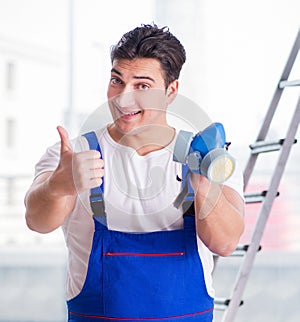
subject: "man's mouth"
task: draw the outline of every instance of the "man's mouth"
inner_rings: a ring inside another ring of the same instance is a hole
[[[122,115],[129,116],[133,116],[138,114],[142,112],[140,111],[135,112],[127,113],[121,112]]]
[[[133,116],[137,115],[141,113],[141,110],[135,111],[125,111],[121,110],[118,106],[117,109],[121,115],[122,116],[130,117]]]

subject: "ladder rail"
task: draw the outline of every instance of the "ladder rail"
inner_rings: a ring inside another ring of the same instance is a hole
[[[284,68],[277,87],[276,88],[274,93],[265,118],[259,133],[257,137],[256,142],[261,141],[265,139],[269,129],[280,99],[282,95],[284,88],[280,86],[280,83],[287,80],[289,76],[298,54],[300,46],[300,30],[299,28],[297,36],[289,56],[286,64]],[[251,154],[246,165],[244,172],[244,190],[247,186],[257,160],[258,156],[257,154]]]
[[[300,120],[300,95],[296,107],[292,120],[288,129],[287,135],[282,147],[268,191],[258,216],[253,232],[247,253],[238,273],[231,299],[227,309],[224,313],[222,322],[233,322],[240,304],[240,300],[244,292],[245,287],[249,277],[250,272],[253,266],[255,257],[260,246],[260,244],[267,221],[271,211],[271,208],[276,197],[277,191],[294,141]]]

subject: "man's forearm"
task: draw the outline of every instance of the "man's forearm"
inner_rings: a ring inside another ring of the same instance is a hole
[[[226,256],[233,252],[237,245],[241,235],[244,230],[244,222],[243,218],[244,212],[244,202],[240,195],[233,189],[225,185],[215,184],[210,182],[204,177],[197,176],[197,178],[193,178],[193,184],[195,192],[195,210],[198,235],[201,239],[211,251],[222,256]]]
[[[48,233],[60,227],[73,208],[75,201],[75,197],[71,196],[58,196],[51,188],[50,180],[51,173],[46,173],[38,177],[26,195],[25,200],[26,212],[25,216],[28,227],[32,230],[42,233]]]

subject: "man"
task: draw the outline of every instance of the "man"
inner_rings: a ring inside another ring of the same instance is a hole
[[[27,223],[30,229],[42,233],[48,233],[62,226],[69,252],[67,291],[69,321],[90,321],[96,319],[107,321],[165,320],[170,321],[177,320],[213,321],[213,289],[211,284],[212,252],[226,257],[234,250],[244,229],[243,216],[242,180],[238,171],[223,185],[210,183],[204,176],[193,173],[190,177],[195,196],[193,216],[185,215],[183,208],[174,208],[174,201],[181,190],[182,165],[173,161],[172,153],[176,136],[176,130],[168,124],[166,115],[167,107],[175,98],[178,91],[178,78],[185,59],[185,50],[179,41],[165,28],[159,28],[155,25],[143,25],[125,34],[111,52],[112,68],[107,94],[113,123],[87,136],[70,141],[64,128],[58,127],[60,142],[49,149],[36,166],[36,177],[25,198]]]

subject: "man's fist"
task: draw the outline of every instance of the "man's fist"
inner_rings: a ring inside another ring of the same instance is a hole
[[[53,172],[51,180],[52,186],[55,191],[61,195],[72,195],[74,196],[84,191],[101,185],[104,172],[104,163],[99,152],[95,150],[90,150],[78,153],[73,152],[73,150],[67,131],[62,127],[58,125],[57,129],[60,136],[61,146],[59,163],[57,169]]]

